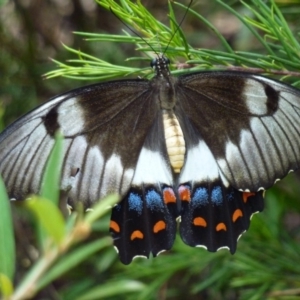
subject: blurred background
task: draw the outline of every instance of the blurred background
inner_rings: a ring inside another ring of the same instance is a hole
[[[300,253],[300,191],[298,177],[290,177],[267,192],[266,211],[254,217],[250,230],[240,241],[237,254],[233,256],[224,251],[212,254],[200,249],[188,248],[177,238],[171,254],[165,255],[154,260],[144,261],[139,260],[126,267],[121,264],[112,248],[105,251],[56,281],[37,296],[36,299],[74,299],[80,294],[96,285],[115,286],[120,289],[120,294],[110,299],[300,299]],[[120,33],[124,26],[114,15],[100,7],[92,0],[1,0],[0,5],[0,105],[1,129],[26,112],[55,95],[93,82],[57,78],[45,81],[42,75],[56,67],[49,58],[63,62],[70,58],[70,54],[62,48],[62,43],[113,63],[124,64],[127,57],[134,55],[134,47],[128,44],[98,43],[87,43],[79,36],[74,35],[72,31],[81,31],[95,33]],[[238,20],[222,8],[215,0],[194,0],[193,8],[216,25],[235,50],[259,51],[255,42]],[[30,224],[26,221],[16,225],[16,238],[19,244],[17,281],[36,258],[35,242]],[[181,27],[192,47],[203,47],[213,49],[220,47],[218,40],[204,25],[188,14]],[[160,22],[168,23],[168,6],[165,0],[146,0],[142,2]],[[299,28],[299,1],[278,1],[292,28]],[[122,287],[116,285],[125,278],[140,281],[145,285],[144,294],[122,293]],[[107,227],[108,218],[100,222],[93,237],[107,236]],[[174,5],[179,23],[185,12]],[[242,12],[244,8],[236,1],[227,1]],[[18,218],[27,220],[26,216],[18,214]],[[189,0],[180,2],[188,4]]]

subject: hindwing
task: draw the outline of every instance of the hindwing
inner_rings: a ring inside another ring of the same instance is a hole
[[[263,210],[263,192],[252,193],[246,192],[240,192],[231,187],[227,188],[219,181],[214,182],[206,182],[201,184],[193,183],[184,184],[179,187],[179,196],[182,206],[181,213],[180,234],[184,242],[191,246],[203,247],[209,251],[213,252],[223,248],[228,248],[232,254],[236,251],[237,242],[242,233],[246,231],[249,227],[252,214]]]
[[[173,187],[174,184],[172,170],[168,160],[162,127],[162,115],[159,115],[148,134],[138,159],[130,189],[127,194],[117,206],[113,207],[110,228],[113,238],[121,260],[125,264],[131,263],[132,259],[138,256],[142,256],[148,258],[151,253],[154,257],[163,251],[168,250],[172,247],[175,238],[177,226],[176,219],[178,212],[176,197]]]

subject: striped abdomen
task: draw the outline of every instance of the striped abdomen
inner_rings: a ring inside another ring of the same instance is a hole
[[[182,130],[176,117],[173,113],[167,112],[163,112],[163,119],[165,138],[168,156],[169,156],[170,163],[175,173],[179,173],[184,163],[185,149],[185,143]]]

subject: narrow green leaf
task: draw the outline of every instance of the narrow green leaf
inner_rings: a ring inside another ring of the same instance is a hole
[[[234,51],[233,50],[224,37],[217,29],[214,25],[201,15],[192,9],[190,8],[189,12],[194,15],[200,20],[209,28],[213,31],[220,40],[225,49],[230,53],[234,53]],[[186,6],[178,2],[175,2],[175,4],[181,7],[186,9]]]
[[[15,269],[15,248],[14,235],[11,215],[10,202],[6,192],[5,186],[0,176],[0,210],[1,214],[0,221],[0,273],[1,273],[11,280],[12,280],[14,275]]]
[[[273,52],[272,50],[256,30],[247,22],[250,19],[246,17],[241,15],[236,11],[229,5],[220,0],[217,0],[218,3],[222,5],[230,12],[236,16],[249,30],[257,39],[261,44],[268,52],[268,53],[273,54]],[[255,14],[255,10],[251,5],[247,5],[247,3],[243,1],[241,1],[242,4],[251,11]]]
[[[4,274],[0,273],[0,295],[2,295],[4,299],[8,298],[9,300],[9,295],[10,297],[13,293],[13,285],[11,280]]]
[[[57,132],[55,140],[55,144],[52,150],[49,158],[47,164],[42,183],[41,194],[42,198],[48,199],[52,201],[58,205],[59,194],[60,190],[60,181],[61,167],[63,158],[62,153],[63,155],[63,138],[62,134],[58,133]]]
[[[120,199],[120,198],[118,195],[112,194],[102,199],[94,206],[93,205],[93,209],[87,213],[84,220],[89,224],[91,224],[94,222],[109,211]]]
[[[177,30],[178,26],[179,26],[176,21],[176,17],[172,6],[171,2],[168,2],[169,13],[170,23],[171,34],[174,35],[174,34]]]
[[[65,273],[82,262],[88,257],[99,251],[104,248],[112,245],[112,241],[110,237],[106,237],[108,238],[103,238],[94,242],[82,246],[72,252],[71,252],[66,255],[51,268],[40,280],[37,284],[37,289],[41,289],[47,285],[52,281],[58,278]]]
[[[36,197],[31,197],[33,198],[24,202],[24,206],[30,210],[35,216],[37,220],[38,224],[41,224],[41,226],[52,239],[58,244],[62,241],[65,235],[65,222],[62,214],[57,206],[51,201],[47,199],[43,199]]]
[[[117,296],[121,297],[121,299],[124,299],[125,294],[128,293],[136,292],[141,291],[145,288],[145,284],[142,283],[138,281],[132,280],[128,280],[125,279],[121,280],[112,282],[108,282],[97,287],[88,292],[76,299],[77,300],[91,300],[104,299],[108,297]]]

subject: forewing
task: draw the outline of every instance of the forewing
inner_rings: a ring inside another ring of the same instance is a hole
[[[7,128],[0,136],[0,170],[11,198],[24,199],[29,193],[39,193],[42,175],[48,158],[54,144],[54,134],[59,129],[64,137],[63,163],[61,189],[68,192],[69,205],[78,200],[84,202],[85,207],[89,207],[92,203],[107,194],[113,192],[125,195],[132,180],[136,163],[148,131],[157,115],[158,107],[151,93],[149,81],[133,80],[131,81],[117,81],[85,87],[67,93],[55,98],[24,116]]]
[[[299,168],[300,164],[300,93],[297,89],[279,82],[257,75],[234,72],[205,72],[181,77],[177,90],[178,99],[177,112],[182,112],[198,135],[208,148],[217,166],[224,183],[228,183],[236,189],[247,190],[255,192],[262,188],[266,189],[273,185],[276,180],[284,177],[289,171]],[[190,142],[192,147],[197,147],[199,141],[195,140]],[[185,137],[190,134],[186,132]]]

